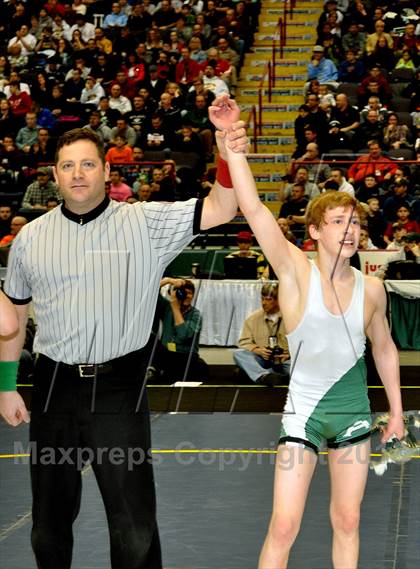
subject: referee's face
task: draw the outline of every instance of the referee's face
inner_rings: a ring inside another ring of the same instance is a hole
[[[57,165],[53,169],[55,180],[59,187],[68,209],[79,214],[86,213],[94,208],[102,202],[105,196],[105,183],[109,178],[109,166],[107,162],[104,167],[94,143],[88,140],[79,140],[71,144],[64,146],[60,149]]]

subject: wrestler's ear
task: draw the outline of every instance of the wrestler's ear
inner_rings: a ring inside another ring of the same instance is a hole
[[[105,180],[106,182],[109,181],[110,177],[110,164],[107,160],[105,163],[105,169],[104,167],[105,175]]]
[[[319,239],[320,235],[319,227],[318,229],[314,224],[310,224],[308,228],[309,234],[312,240],[316,241]]]

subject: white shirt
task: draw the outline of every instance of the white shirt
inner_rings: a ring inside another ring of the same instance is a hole
[[[132,106],[130,100],[126,97],[122,95],[121,95],[117,98],[110,97],[109,100],[109,105],[111,109],[115,109],[119,111],[123,114],[124,114],[131,111],[132,110]]]
[[[37,41],[35,36],[29,33],[23,38],[26,45],[28,45],[30,49],[27,49],[20,39],[16,37],[16,36],[9,40],[8,44],[8,48],[18,43],[21,47],[21,55],[26,56],[30,55],[33,51],[36,45]]]
[[[344,177],[342,183],[338,189],[338,191],[347,193],[353,197],[355,196],[355,193],[354,188]]]

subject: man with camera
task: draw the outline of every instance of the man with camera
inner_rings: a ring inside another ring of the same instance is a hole
[[[290,357],[284,327],[278,303],[278,283],[265,283],[261,291],[261,300],[262,308],[254,312],[245,320],[238,344],[240,349],[235,350],[233,357],[235,362],[254,382],[269,386],[277,385],[289,381]]]
[[[199,337],[202,325],[202,317],[199,310],[192,305],[195,289],[194,284],[189,280],[166,277],[160,281],[161,290],[165,285],[170,285],[166,296],[159,295],[155,319],[162,323],[160,339],[157,341],[152,363],[148,370],[148,382],[153,381],[161,383],[172,383],[177,380],[188,379],[205,379],[207,375],[206,364],[198,357],[199,345]]]

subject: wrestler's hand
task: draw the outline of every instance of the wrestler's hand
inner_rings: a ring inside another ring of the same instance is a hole
[[[0,393],[0,414],[10,426],[19,426],[22,422],[29,423],[30,419],[28,411],[22,398],[17,391],[5,391]]]
[[[242,121],[238,121],[232,125],[232,127],[227,133],[226,131],[225,142],[227,149],[236,153],[240,153],[244,154],[248,153],[249,149],[249,142],[246,131],[246,124]]]
[[[402,415],[390,415],[387,425],[383,428],[382,432],[381,443],[384,444],[390,439],[395,436],[400,440],[404,438],[405,434],[405,429]]]
[[[229,94],[223,94],[215,99],[208,110],[210,119],[214,126],[219,130],[230,130],[235,122],[239,121],[240,115],[240,110],[235,100],[229,98]]]

